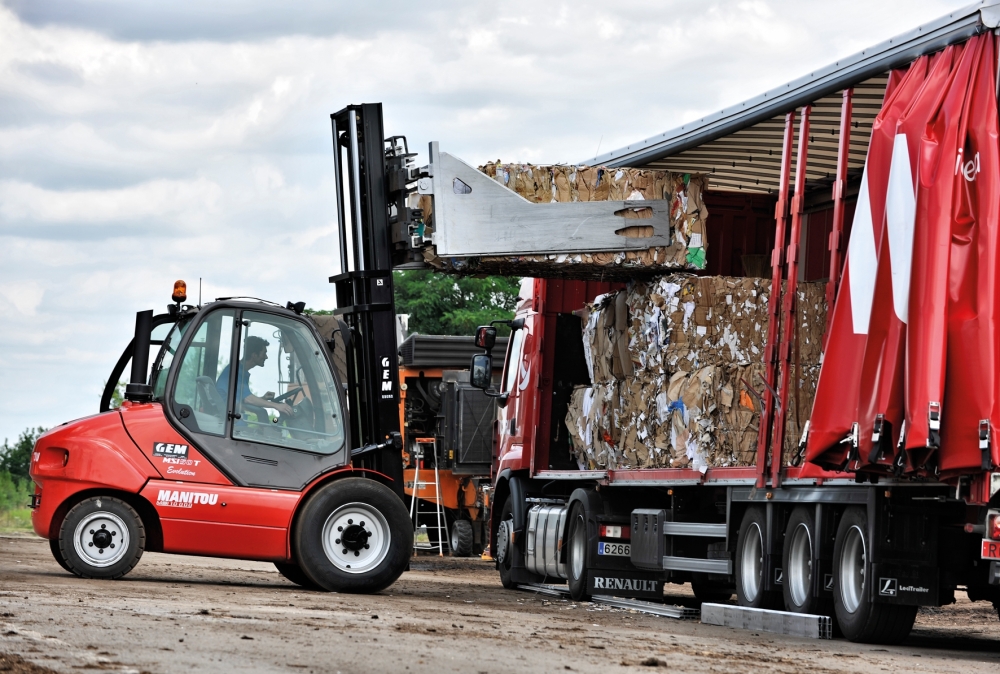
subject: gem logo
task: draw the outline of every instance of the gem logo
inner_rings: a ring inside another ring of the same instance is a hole
[[[181,444],[156,442],[153,449],[153,456],[166,457],[187,458],[188,454],[189,446],[185,444]]]
[[[879,578],[879,596],[888,596],[893,597],[897,596],[898,586],[898,581],[894,578]]]
[[[393,397],[392,392],[392,385],[390,363],[389,358],[383,357],[381,360],[382,373],[381,378],[381,383],[382,399],[390,399]]]
[[[159,506],[171,507],[190,508],[195,504],[208,505],[215,505],[218,501],[218,493],[213,493],[178,491],[159,490],[156,505]]]

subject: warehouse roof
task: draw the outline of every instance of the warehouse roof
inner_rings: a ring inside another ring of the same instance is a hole
[[[698,119],[674,129],[587,160],[582,164],[639,167],[711,174],[711,185],[721,189],[770,193],[778,188],[784,117],[787,112],[812,102],[807,186],[813,188],[831,184],[836,166],[842,90],[854,87],[849,174],[861,173],[874,119],[880,109],[889,70],[903,66],[922,55],[933,52],[1000,25],[1000,0],[982,0],[883,42],[736,105]]]

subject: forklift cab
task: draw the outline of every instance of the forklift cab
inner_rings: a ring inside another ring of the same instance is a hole
[[[195,450],[236,485],[300,490],[321,473],[350,463],[349,441],[342,387],[337,379],[327,348],[313,325],[294,311],[264,302],[222,300],[197,309],[190,307],[153,318],[153,327],[172,324],[161,344],[148,377],[153,409],[141,416],[155,415],[156,419],[144,419],[142,437],[180,435],[185,442],[167,444],[186,446],[184,459]],[[130,345],[108,384],[118,381],[131,354]],[[157,451],[158,440],[143,449],[156,463],[163,451]],[[137,416],[128,413],[124,418],[128,427]],[[102,403],[102,412],[110,407],[110,395]]]

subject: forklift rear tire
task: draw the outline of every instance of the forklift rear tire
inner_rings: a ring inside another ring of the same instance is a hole
[[[765,574],[766,541],[766,514],[764,508],[754,506],[746,510],[739,531],[736,554],[736,571],[735,575],[737,599],[740,606],[767,609],[780,609],[783,603],[781,593],[767,590]]]
[[[460,519],[456,519],[452,524],[450,532],[450,546],[452,556],[459,557],[468,557],[472,555],[474,540],[474,534],[471,522],[467,520]]]
[[[140,515],[127,503],[112,496],[93,496],[82,501],[71,508],[62,523],[58,542],[61,555],[69,571],[80,577],[95,579],[115,579],[123,577],[135,567],[142,555],[145,543],[145,530]]]
[[[889,644],[899,643],[907,637],[913,626],[918,607],[873,602],[871,588],[871,543],[869,539],[867,511],[862,507],[850,507],[844,513],[838,527],[834,549],[834,604],[837,622],[845,637],[854,642]]]
[[[50,549],[55,560],[62,568],[68,572],[73,573],[62,554],[60,547],[60,539],[49,539]]]
[[[320,588],[329,591],[356,593],[373,593],[381,591],[395,582],[407,567],[413,546],[413,533],[411,521],[401,499],[385,485],[368,478],[344,478],[324,485],[308,498],[297,517],[293,537],[294,555],[303,573]]]
[[[312,581],[308,577],[297,564],[291,563],[280,563],[276,562],[275,566],[281,576],[293,583],[309,590],[321,590],[323,589]]]
[[[587,516],[583,506],[580,502],[574,502],[570,509],[567,524],[567,535],[565,543],[567,547],[566,560],[567,581],[571,597],[576,601],[582,601],[588,598],[587,589],[587,568],[586,563],[588,540]]]

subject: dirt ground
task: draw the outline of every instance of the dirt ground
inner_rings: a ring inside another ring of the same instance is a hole
[[[181,672],[431,672],[644,672],[661,666],[675,672],[740,672],[762,667],[773,672],[1000,672],[1000,621],[990,605],[970,603],[962,594],[955,606],[922,611],[910,639],[900,647],[863,646],[845,642],[802,639],[716,627],[503,589],[490,562],[421,556],[394,586],[375,597],[307,592],[282,579],[270,564],[147,553],[127,579],[112,582],[81,580],[64,572],[52,559],[46,541],[27,536],[0,536],[0,672],[31,674],[93,670],[160,673]],[[676,603],[694,602],[686,586],[667,586]]]

